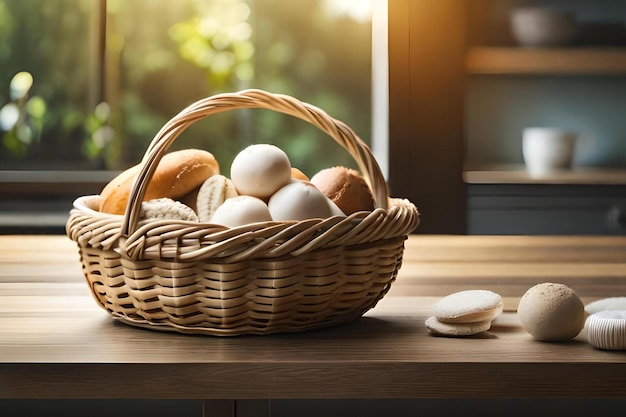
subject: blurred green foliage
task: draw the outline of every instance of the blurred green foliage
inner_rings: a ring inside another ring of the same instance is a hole
[[[196,0],[174,1],[140,0],[107,0],[107,28],[96,28],[98,0],[0,0],[0,61],[7,64],[0,67],[0,107],[12,103],[7,87],[15,75],[23,70],[33,75],[34,82],[30,92],[44,110],[38,122],[38,141],[34,140],[17,150],[5,143],[0,149],[0,168],[50,167],[54,169],[106,168],[122,169],[139,161],[152,137],[168,119],[193,101],[217,93],[252,88],[287,94],[315,105],[348,124],[367,142],[371,129],[371,25],[327,10],[333,2],[326,0],[301,0],[294,2],[279,0]],[[329,165],[353,165],[352,158],[331,139],[307,123],[289,116],[262,110],[240,110],[217,115],[193,124],[172,148],[199,147],[214,153],[226,174],[235,154],[249,143],[273,143],[285,150],[295,165],[309,175]],[[103,68],[94,67],[99,29],[106,30],[106,54]],[[104,95],[98,95],[100,75],[104,82]]]
[[[81,152],[81,144],[84,139],[83,121],[89,112],[89,95],[92,73],[89,67],[89,29],[92,0],[59,0],[54,2],[43,0],[28,0],[24,1],[0,0],[0,104],[0,109],[13,104],[19,108],[20,120],[11,128],[5,126],[1,129],[2,143],[0,150],[0,169],[62,169],[66,162],[72,161],[75,168],[91,167]],[[22,74],[29,74],[32,78],[32,85],[21,100],[11,95],[11,81]]]

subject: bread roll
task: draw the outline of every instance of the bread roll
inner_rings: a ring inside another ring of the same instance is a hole
[[[370,211],[374,210],[374,197],[368,185],[365,180],[358,171],[341,166],[334,167],[321,170],[312,177],[310,182],[314,185],[325,195],[329,198],[347,215],[360,211]]]
[[[307,175],[303,173],[300,169],[293,167],[291,167],[291,178],[297,180],[305,181],[309,182],[310,180]]]
[[[230,179],[220,174],[216,174],[207,179],[201,186],[196,198],[196,210],[199,220],[203,222],[210,222],[216,210],[228,199],[238,196],[235,186]]]
[[[167,198],[160,198],[142,202],[140,214],[140,219],[161,219],[182,220],[198,222],[198,217],[195,212],[191,208],[180,202]]]
[[[190,193],[197,188],[209,177],[219,173],[219,164],[211,153],[203,150],[193,149],[185,149],[164,155],[149,183],[143,201],[161,198],[168,198],[176,200]],[[126,208],[133,183],[140,170],[141,165],[136,165],[121,173],[104,187],[101,193],[101,202],[100,211],[105,213],[118,214],[123,214]]]

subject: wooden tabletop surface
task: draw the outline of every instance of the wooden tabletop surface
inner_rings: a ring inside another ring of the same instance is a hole
[[[520,296],[533,285],[542,282],[559,282],[570,286],[587,302],[609,296],[626,295],[626,237],[454,236],[414,235],[407,240],[403,267],[389,294],[361,319],[349,324],[304,333],[263,336],[224,337],[188,335],[135,328],[113,320],[92,299],[82,274],[75,243],[64,236],[0,236],[0,398],[138,398],[227,399],[402,398],[626,397],[626,353],[596,350],[587,343],[583,331],[575,340],[565,343],[536,343],[520,326],[515,310]],[[488,289],[500,293],[505,298],[505,310],[488,333],[468,338],[444,338],[431,336],[423,324],[433,303],[443,296],[462,289]]]

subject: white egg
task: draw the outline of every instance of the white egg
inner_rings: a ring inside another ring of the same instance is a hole
[[[265,200],[282,187],[290,182],[291,178],[291,166],[290,161],[286,153],[276,146],[267,144],[257,144],[249,146],[240,152],[234,159],[231,165],[231,179],[239,194],[253,196]]]
[[[244,195],[230,198],[224,201],[216,210],[211,219],[211,223],[219,224],[230,227],[236,227],[257,222],[271,221],[272,219],[266,203],[258,198]]]
[[[344,215],[338,207],[323,194],[315,186],[308,182],[304,181],[296,181],[288,184],[280,189],[271,196],[268,203],[268,207],[273,220],[277,221],[300,220],[315,218],[327,218],[336,215]]]

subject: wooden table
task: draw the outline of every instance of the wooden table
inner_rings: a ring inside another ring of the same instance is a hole
[[[74,243],[64,236],[0,236],[0,399],[89,399],[157,398],[186,399],[219,400],[326,399],[475,398],[626,398],[626,353],[596,350],[585,342],[584,332],[568,343],[536,343],[520,326],[515,311],[520,296],[534,284],[550,281],[568,284],[587,302],[607,296],[626,295],[626,237],[457,236],[414,235],[407,241],[403,267],[389,294],[363,318],[346,325],[306,333],[265,336],[225,337],[192,336],[133,328],[112,320],[93,300],[84,281]],[[432,304],[445,294],[464,289],[491,289],[505,298],[505,310],[487,334],[461,339],[432,337],[423,324]]]

